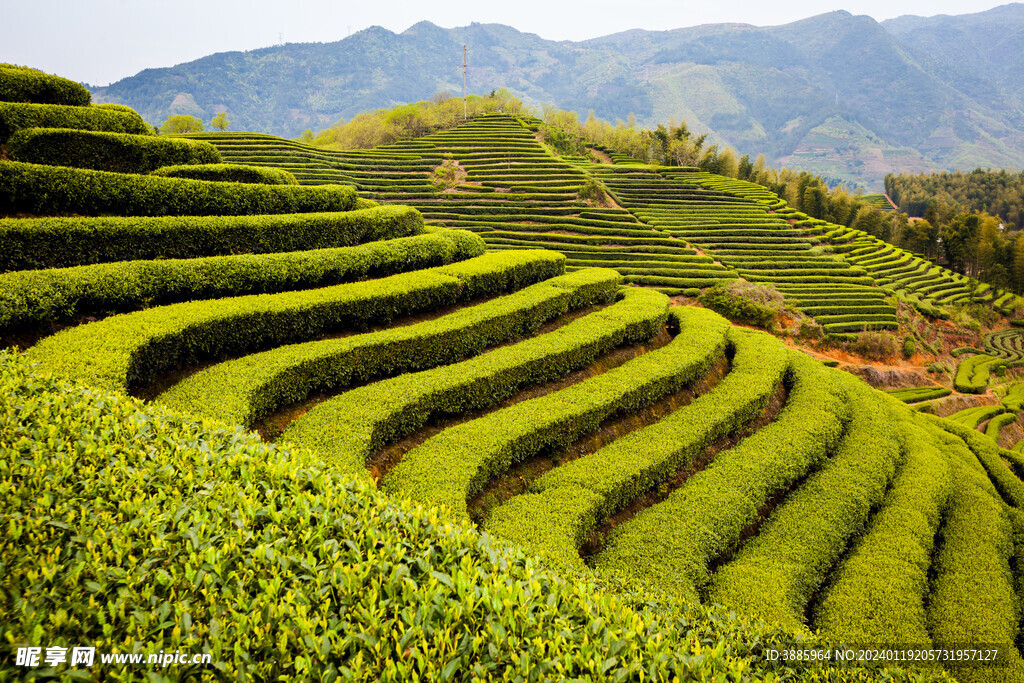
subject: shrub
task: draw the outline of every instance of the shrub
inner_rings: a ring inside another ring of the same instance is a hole
[[[744,281],[736,281],[723,286],[717,285],[702,294],[698,300],[705,306],[732,320],[743,322],[769,329],[774,325],[777,315],[783,309],[783,297],[775,288]]]
[[[346,246],[419,234],[424,231],[422,216],[413,208],[401,205],[338,212],[241,216],[184,216],[0,219],[0,271],[65,267],[95,263],[164,258],[189,258],[221,255],[299,251]]]
[[[577,196],[578,200],[594,204],[600,204],[605,202],[608,198],[607,194],[604,189],[598,181],[592,178],[588,178],[577,192]]]
[[[0,332],[72,319],[76,316],[123,312],[176,302],[321,287],[437,266],[482,255],[485,247],[481,239],[472,233],[446,230],[349,247],[255,255],[240,255],[185,259],[162,259],[111,263],[61,269],[18,271],[0,275]]]
[[[800,320],[797,337],[804,340],[820,339],[824,339],[824,331],[821,324],[812,319]]]
[[[565,258],[558,253],[540,251],[491,253],[467,261],[378,279],[303,291],[174,304],[109,318],[62,331],[39,342],[28,353],[51,369],[96,385],[124,391],[137,388],[173,367],[255,351],[290,342],[305,341],[329,332],[364,328],[370,324],[385,325],[398,316],[429,311],[475,297],[504,291],[562,273]]]
[[[298,181],[293,174],[281,169],[235,164],[209,163],[193,165],[174,165],[156,169],[151,175],[166,177],[188,178],[198,180],[245,183],[258,183],[274,185],[298,185]]]
[[[711,465],[686,479],[683,486],[671,492],[665,500],[645,509],[618,527],[597,561],[598,569],[647,583],[658,589],[696,600],[699,588],[710,581],[710,563],[738,548],[744,529],[759,520],[759,510],[828,458],[841,440],[850,412],[838,371],[829,370],[802,353],[790,351],[792,388],[786,405],[774,421],[716,456]]]
[[[596,429],[602,421],[616,414],[635,411],[685,387],[704,375],[723,355],[728,323],[708,310],[682,318],[683,325],[678,335],[667,345],[630,360],[622,365],[553,393],[519,403],[447,429],[408,452],[383,481],[383,490],[397,495],[408,496],[425,503],[445,505],[459,518],[468,519],[467,499],[482,488],[490,478],[505,471],[513,464],[543,450],[566,447],[576,439]]]
[[[26,128],[62,128],[137,134],[152,134],[152,130],[136,112],[99,106],[84,107],[46,104],[27,104],[0,102],[0,143],[5,143],[16,131]]]
[[[168,178],[0,161],[0,214],[29,213],[39,215],[79,214],[84,215],[116,214],[125,215],[230,215],[295,213],[350,210],[356,202],[356,191],[350,186],[328,185],[312,187],[249,185],[234,183],[219,183],[177,178]]]
[[[882,360],[893,356],[897,351],[897,343],[894,336],[885,332],[867,331],[859,334],[857,338],[849,347],[851,351],[871,360]]]
[[[91,101],[91,95],[83,85],[65,78],[45,73],[36,69],[0,63],[0,102],[52,104],[75,106],[88,106]]]
[[[906,358],[910,358],[914,354],[916,350],[916,346],[914,338],[908,335],[904,340],[902,348],[903,356]]]
[[[0,503],[9,524],[0,541],[5,590],[0,595],[7,645],[70,647],[87,642],[102,652],[121,652],[135,642],[143,654],[178,651],[210,654],[216,668],[175,667],[173,677],[183,679],[401,681],[498,679],[505,672],[522,672],[523,680],[765,680],[798,680],[801,672],[767,663],[765,649],[782,650],[797,635],[711,607],[684,604],[649,595],[613,594],[590,573],[567,580],[546,569],[536,559],[418,505],[387,499],[372,486],[312,464],[309,453],[262,443],[256,435],[212,421],[200,421],[136,401],[38,375],[21,358],[0,351],[0,427],[5,443]],[[102,681],[135,677],[132,667],[97,663],[92,673]],[[817,680],[862,680],[858,672],[826,669]],[[890,670],[896,682],[939,680],[939,675],[913,676]],[[816,637],[799,635],[805,646],[825,646]]]
[[[277,409],[300,401],[315,393],[341,389],[350,385],[453,363],[478,354],[485,348],[527,335],[570,310],[613,300],[620,277],[612,270],[587,269],[542,281],[529,287],[426,321],[341,338],[287,345],[216,365],[200,371],[171,388],[157,399],[165,405],[249,426]]]
[[[460,414],[466,411],[491,407],[525,388],[556,379],[591,364],[601,354],[620,345],[648,340],[663,329],[668,307],[668,298],[651,290],[627,287],[622,293],[622,299],[612,306],[585,316],[549,333],[497,349],[457,364],[400,376],[351,390],[318,405],[291,424],[281,440],[311,448],[326,462],[342,470],[366,476],[365,459],[373,452],[423,426],[436,414]]]
[[[204,164],[220,162],[221,157],[216,148],[209,143],[195,140],[162,138],[153,136],[53,128],[29,128],[20,130],[11,137],[7,144],[10,157],[15,160],[29,163],[83,168],[124,173],[146,173],[170,164]]]

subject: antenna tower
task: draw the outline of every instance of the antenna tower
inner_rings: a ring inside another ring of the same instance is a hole
[[[468,120],[467,86],[467,69],[468,65],[467,56],[467,48],[464,44],[464,61],[462,67],[463,67],[464,83],[464,120]]]

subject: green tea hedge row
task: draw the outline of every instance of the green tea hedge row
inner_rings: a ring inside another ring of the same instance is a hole
[[[1007,407],[1000,405],[986,405],[965,409],[949,415],[946,419],[953,421],[970,429],[975,429],[984,421],[992,418],[1009,410]]]
[[[91,102],[91,94],[83,85],[69,79],[45,73],[36,69],[8,64],[0,64],[0,102],[9,102],[51,104],[75,106],[88,106]]]
[[[329,332],[389,323],[394,317],[430,310],[479,296],[507,291],[562,274],[564,257],[551,251],[491,253],[458,263],[378,279],[311,290],[176,304],[117,316],[62,331],[37,343],[29,352],[32,359],[71,378],[120,391],[131,391],[167,370],[205,360],[260,350],[285,343],[306,341]]]
[[[614,300],[620,277],[612,270],[590,269],[545,280],[511,294],[428,321],[359,335],[281,347],[212,366],[193,375],[160,396],[158,400],[170,407],[248,426],[281,407],[301,401],[313,393],[328,391],[385,377],[450,364],[476,354],[490,346],[534,333],[543,324],[575,308]]]
[[[889,395],[907,404],[917,403],[923,401],[944,397],[952,393],[951,390],[945,387],[932,386],[891,390],[884,392]]]
[[[62,128],[146,135],[154,132],[136,112],[93,106],[69,106],[53,104],[31,104],[0,102],[0,143],[5,143],[16,131],[26,128]]]
[[[1011,384],[1007,387],[1006,392],[1001,398],[1000,401],[1003,405],[1014,412],[1018,412],[1024,409],[1024,382]]]
[[[978,432],[957,422],[931,416],[926,417],[945,430],[962,440],[974,455],[970,460],[979,462],[999,493],[1007,504],[1020,509],[1024,509],[1024,482],[1010,469],[1006,467],[1001,458],[1001,451],[995,441],[984,436]]]
[[[564,580],[525,554],[419,506],[385,498],[371,486],[310,465],[307,453],[264,444],[253,434],[212,422],[200,422],[148,405],[37,375],[22,358],[0,351],[0,501],[10,527],[0,538],[5,588],[0,597],[9,647],[72,647],[87,643],[102,652],[121,652],[135,642],[143,655],[177,651],[211,654],[212,667],[174,666],[174,678],[253,680],[323,678],[358,682],[426,680],[477,681],[519,676],[528,681],[728,678],[745,683],[773,675],[790,682],[800,675],[796,669],[769,669],[763,649],[790,643],[795,635],[718,609],[664,602],[649,596],[612,594],[591,575]],[[98,660],[89,672],[100,680],[128,679],[139,673],[129,665],[103,664]],[[858,672],[828,671],[830,680],[856,680]],[[689,634],[704,634],[697,645]]]
[[[709,601],[794,628],[803,627],[806,607],[850,542],[865,526],[874,508],[879,505],[903,458],[900,440],[900,425],[911,416],[891,406],[863,383],[853,380],[845,382],[852,418],[846,434],[833,457],[777,508],[749,542],[727,563],[718,570],[709,591]]]
[[[0,219],[0,271],[64,267],[116,261],[164,258],[189,258],[220,255],[299,251],[346,246],[419,234],[424,231],[422,216],[412,207],[386,206],[337,212],[240,216],[185,216]]]
[[[467,499],[482,488],[492,477],[506,471],[511,465],[547,448],[565,447],[581,436],[596,429],[604,419],[617,414],[633,412],[691,383],[704,375],[722,357],[728,323],[720,318],[717,328],[704,325],[686,325],[666,347],[651,351],[606,372],[545,396],[521,402],[443,431],[407,453],[382,482],[385,491],[431,504],[446,505],[457,518],[468,519]]]
[[[699,590],[710,581],[709,563],[735,549],[745,528],[758,521],[761,508],[826,459],[840,441],[850,416],[845,391],[835,372],[800,352],[790,352],[792,388],[787,403],[775,421],[746,438],[735,447],[720,453],[708,467],[690,477],[663,501],[644,510],[616,529],[603,552],[596,558],[596,568],[696,602]]]
[[[164,166],[175,164],[214,164],[221,161],[220,155],[214,146],[206,142],[187,139],[57,128],[28,128],[17,131],[7,142],[10,159],[28,163],[82,168],[123,173],[144,174]]]
[[[958,482],[951,495],[933,571],[935,577],[929,597],[928,616],[932,636],[936,645],[961,647],[1000,645],[1000,668],[952,668],[958,679],[965,682],[1024,679],[1024,664],[1015,646],[1021,612],[1010,563],[1014,550],[1013,530],[1007,512],[984,473],[966,464],[953,460]]]
[[[984,393],[988,386],[991,367],[1001,360],[984,354],[978,354],[959,363],[954,379],[954,388],[960,392],[977,394]]]
[[[143,216],[166,215],[240,215],[346,211],[356,207],[356,190],[347,186],[323,186],[313,187],[252,185],[128,174],[0,161],[0,214],[28,213],[38,215],[78,214],[83,215],[113,214]]]
[[[355,389],[320,404],[292,423],[282,436],[282,441],[310,448],[333,467],[344,471],[366,475],[365,462],[371,453],[423,426],[434,414],[460,414],[466,411],[490,407],[525,388],[553,380],[590,364],[601,354],[620,345],[644,341],[656,335],[664,327],[668,306],[668,298],[653,291],[629,288],[622,291],[622,299],[608,308],[595,312],[546,334],[495,350],[455,365],[400,376]]]
[[[952,487],[951,469],[944,450],[953,447],[941,440],[935,430],[914,422],[903,424],[905,460],[880,508],[860,541],[838,567],[818,604],[814,617],[815,626],[826,637],[847,643],[911,643],[922,646],[931,643],[925,608],[934,540]]]
[[[997,442],[999,438],[1001,430],[1005,427],[1017,421],[1017,414],[1012,412],[1001,414],[991,419],[986,426],[985,435]]]
[[[479,256],[484,252],[484,242],[471,233],[447,230],[348,247],[267,254],[120,262],[59,269],[20,271],[0,274],[0,332],[69,320],[82,315],[99,315],[137,310],[172,303],[253,294],[272,293],[332,285],[438,266]]]
[[[165,177],[186,178],[209,181],[247,183],[275,185],[298,185],[297,179],[290,173],[282,169],[235,164],[216,163],[220,160],[213,160],[209,162],[185,165],[175,164],[169,164],[152,171],[151,175]]]
[[[583,567],[578,551],[584,539],[601,519],[605,518],[664,481],[677,469],[688,467],[715,442],[759,416],[782,381],[789,363],[786,348],[769,335],[731,327],[727,335],[734,354],[731,371],[712,389],[657,423],[623,436],[595,452],[559,466],[536,481],[528,494],[517,496],[492,511],[485,527],[496,535],[543,554],[561,565],[578,568]],[[703,326],[716,333],[722,319],[695,308],[674,308],[671,313],[679,319],[679,326]]]

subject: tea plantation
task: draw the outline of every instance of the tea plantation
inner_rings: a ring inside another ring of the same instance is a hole
[[[672,305],[670,296],[740,279],[776,285],[793,305],[839,336],[898,324],[877,272],[839,249],[865,239],[791,213],[774,194],[700,171],[558,159],[535,140],[532,119],[493,115],[424,138],[379,149],[333,153],[259,134],[154,137],[130,110],[92,105],[68,80],[5,64],[0,71],[0,126],[6,157],[0,163],[0,331],[0,482],[4,533],[0,541],[0,628],[6,645],[0,679],[452,681],[1011,681],[1024,680],[1018,641],[1024,591],[1024,458],[959,420],[934,418],[907,405],[935,394],[886,395],[766,333],[735,325],[704,307]],[[15,666],[17,648],[84,645],[106,652],[207,652],[213,663],[160,669],[112,664]],[[771,651],[830,651],[870,647],[924,653],[869,662],[773,660]],[[914,292],[923,309],[943,304],[937,290],[888,276],[887,287]],[[996,663],[947,661],[948,650],[1000,652]],[[1017,354],[1020,342],[994,336],[991,353]]]

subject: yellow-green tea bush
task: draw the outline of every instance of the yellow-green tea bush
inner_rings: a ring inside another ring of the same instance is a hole
[[[0,63],[0,102],[54,104],[76,106],[88,106],[91,102],[91,95],[83,85],[69,79],[45,73],[39,70],[22,66]]]
[[[113,214],[139,216],[182,215],[242,215],[346,211],[356,207],[356,193],[352,187],[339,185],[316,186],[262,185],[203,181],[30,164],[0,160],[0,214],[28,213],[43,216],[72,214],[85,215]]]
[[[154,133],[147,123],[133,110],[115,109],[99,106],[69,106],[57,104],[36,104],[4,102],[0,100],[0,144],[5,143],[16,131],[27,128],[62,128],[145,135]]]
[[[381,206],[335,212],[240,216],[187,216],[0,219],[0,271],[65,267],[107,262],[165,258],[169,259],[238,254],[298,251],[349,246],[418,234],[424,231],[423,217],[415,208],[400,206]]]
[[[7,142],[9,156],[14,160],[28,163],[81,168],[115,172],[143,174],[174,164],[215,164],[221,160],[220,154],[214,146],[204,141],[153,136],[54,128],[30,128],[17,131]]]
[[[296,177],[287,171],[280,169],[238,164],[230,164],[211,162],[205,162],[200,164],[180,165],[169,165],[153,170],[152,175],[166,177],[189,178],[198,180],[245,183],[258,183],[274,185],[298,185]]]

